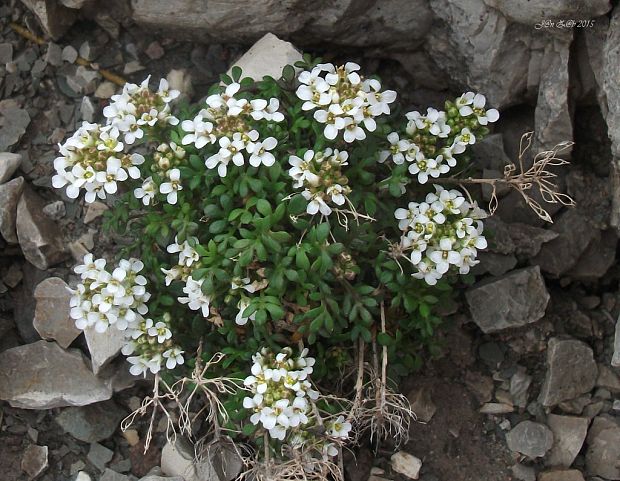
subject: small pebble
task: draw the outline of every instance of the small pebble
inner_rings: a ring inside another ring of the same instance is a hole
[[[77,50],[73,47],[69,45],[62,50],[62,60],[67,61],[65,62],[73,63],[77,60],[78,54]]]

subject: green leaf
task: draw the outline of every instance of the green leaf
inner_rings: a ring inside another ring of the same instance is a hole
[[[390,336],[389,334],[382,332],[377,334],[377,341],[380,345],[385,346],[389,346],[393,344],[393,340]]]
[[[289,200],[288,205],[288,211],[290,215],[298,215],[306,211],[307,202],[305,198],[300,194],[296,194]]]
[[[238,65],[237,67],[236,65],[232,67],[231,72],[232,77],[235,82],[239,82],[240,79],[242,74],[242,70]]]
[[[226,220],[222,219],[211,223],[209,226],[209,232],[213,234],[218,234],[224,231],[226,228],[228,224]]]
[[[259,213],[263,215],[265,217],[270,216],[272,213],[272,209],[270,204],[267,200],[263,199],[259,199],[257,202],[256,207]]]
[[[291,82],[295,77],[295,70],[293,66],[291,65],[286,65],[283,69],[282,73],[282,77],[288,82]]]
[[[330,231],[330,227],[329,223],[325,222],[320,224],[316,227],[316,238],[317,242],[321,244],[326,240],[328,235]]]
[[[296,262],[296,266],[300,269],[307,271],[310,269],[310,264],[309,260],[305,251],[300,249],[296,252],[296,256],[295,258]]]

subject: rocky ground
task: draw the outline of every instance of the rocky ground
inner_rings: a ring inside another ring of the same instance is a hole
[[[65,312],[67,283],[72,283],[70,266],[88,250],[105,251],[113,244],[99,233],[104,204],[85,205],[49,188],[56,145],[83,120],[97,121],[107,100],[118,88],[102,70],[107,70],[135,83],[149,74],[166,77],[189,98],[199,99],[247,46],[269,30],[329,59],[358,60],[366,71],[380,74],[388,86],[400,91],[406,108],[436,105],[467,87],[482,90],[503,113],[494,134],[476,147],[476,160],[487,176],[497,175],[516,154],[521,133],[536,128],[535,148],[549,148],[559,141],[574,140],[571,167],[560,174],[559,183],[577,202],[576,208],[549,207],[555,223],[546,225],[528,209],[514,192],[502,192],[498,213],[487,224],[491,244],[478,271],[478,283],[467,289],[460,304],[447,308],[436,355],[399,387],[408,394],[419,420],[411,429],[411,440],[398,455],[387,444],[373,457],[365,446],[346,460],[347,478],[353,481],[421,479],[425,481],[583,481],[620,480],[620,326],[619,268],[616,262],[620,192],[616,167],[620,158],[620,8],[605,1],[556,3],[545,12],[528,2],[424,0],[341,2],[309,12],[302,2],[290,0],[282,12],[265,0],[253,2],[251,8],[226,11],[220,4],[198,8],[193,0],[113,2],[104,11],[86,1],[24,1],[36,15],[14,0],[0,6],[0,194],[0,400],[0,470],[6,480],[159,481],[160,466],[169,474],[178,473],[185,459],[165,445],[165,424],[158,424],[151,449],[144,455],[145,422],[121,433],[118,422],[138,407],[149,386],[128,375],[114,339],[101,339],[92,331],[80,336]],[[543,17],[596,19],[588,28],[534,28]],[[8,24],[13,21],[54,41],[40,45],[21,36]]]

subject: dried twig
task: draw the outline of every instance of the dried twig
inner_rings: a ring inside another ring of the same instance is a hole
[[[462,185],[469,184],[483,184],[490,185],[492,189],[489,211],[492,215],[498,207],[497,185],[506,185],[519,193],[530,208],[542,219],[548,222],[553,223],[551,216],[531,194],[532,189],[536,189],[544,201],[551,204],[559,203],[566,206],[575,206],[574,200],[566,194],[560,192],[558,187],[552,180],[558,176],[550,171],[550,167],[566,165],[570,162],[557,156],[570,148],[574,143],[568,141],[557,144],[553,149],[536,154],[531,167],[526,168],[524,162],[525,155],[532,145],[533,132],[526,132],[521,139],[518,162],[519,168],[512,162],[504,167],[504,174],[502,178],[489,179],[473,178],[452,178],[430,179],[434,183],[449,183]]]
[[[98,68],[96,64],[92,63],[81,57],[77,57],[75,63],[89,68],[100,73],[102,77],[120,86],[124,86],[127,81],[122,77],[108,70]],[[48,43],[46,40],[38,36],[22,26],[14,22],[9,23],[9,25],[15,32],[24,38],[42,46]]]

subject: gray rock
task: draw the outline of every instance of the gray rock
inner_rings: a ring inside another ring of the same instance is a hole
[[[616,322],[613,349],[613,353],[611,363],[612,367],[620,367],[620,316]]]
[[[554,436],[554,444],[546,460],[547,466],[562,467],[569,468],[581,450],[587,434],[589,423],[589,419],[583,417],[563,416],[550,414],[547,419],[547,424],[552,431]]]
[[[98,443],[91,443],[87,458],[95,467],[101,471],[104,471],[105,467],[113,458],[114,452],[106,447]]]
[[[591,403],[591,399],[592,397],[590,393],[583,395],[569,401],[560,402],[558,406],[564,413],[575,414],[579,415],[583,413],[584,409],[587,405]]]
[[[271,33],[267,33],[246,52],[234,65],[242,69],[243,75],[260,81],[265,76],[270,76],[276,79],[280,78],[283,68],[287,65],[302,60],[302,55],[291,43],[283,41]]]
[[[572,141],[573,130],[568,98],[569,92],[569,53],[573,35],[571,30],[567,30],[562,36],[550,35],[546,37],[546,43],[544,53],[541,60],[542,64],[541,75],[535,114],[535,141],[532,148],[534,152],[550,150],[563,141]],[[569,154],[572,149],[567,149],[563,155]]]
[[[13,59],[13,45],[10,43],[0,43],[0,64],[5,64],[11,62]]]
[[[450,72],[450,77],[455,84],[466,85],[473,90],[483,92],[492,106],[498,108],[516,103],[522,98],[528,88],[535,88],[538,84],[538,77],[530,71],[530,64],[534,63],[531,50],[538,33],[531,27],[508,22],[499,11],[486,5],[483,0],[432,0],[429,5],[436,17],[429,32],[425,46],[426,50],[435,63],[445,72]]]
[[[427,2],[419,0],[366,0],[363,4],[350,0],[340,0],[329,3],[321,3],[319,8],[310,8],[301,0],[287,0],[275,2],[271,0],[259,0],[241,5],[221,4],[211,2],[198,4],[193,0],[179,0],[173,4],[164,0],[134,0],[131,5],[134,20],[141,25],[209,42],[215,40],[219,43],[230,41],[238,43],[250,43],[270,32],[281,37],[296,39],[304,45],[310,45],[319,42],[333,41],[340,45],[361,47],[388,46],[395,52],[411,46],[422,40],[431,27],[432,19]]]
[[[500,276],[505,274],[514,268],[518,262],[514,255],[505,255],[484,251],[479,253],[478,258],[481,263],[474,267],[473,272],[476,274],[489,273],[494,276]]]
[[[69,407],[63,410],[55,419],[58,424],[62,427],[64,431],[80,441],[91,443],[102,441],[110,437],[118,427],[125,414],[113,401],[105,401],[103,402],[80,407]]]
[[[615,264],[618,239],[616,231],[612,229],[608,229],[601,233],[600,237],[593,240],[584,252],[579,258],[576,264],[566,275],[578,280],[592,281],[603,277],[611,267]]]
[[[484,404],[479,411],[482,414],[489,414],[494,415],[505,414],[510,413],[514,411],[514,407],[510,404],[489,402]]]
[[[7,152],[2,152],[0,155],[0,185],[6,182],[10,179],[21,164],[22,160],[22,156],[19,154]]]
[[[549,299],[545,284],[538,267],[529,267],[514,271],[501,277],[488,279],[468,290],[465,295],[474,321],[486,334],[510,328],[519,327],[535,322],[543,316]],[[493,298],[493,302],[488,301]]]
[[[561,402],[575,398],[580,395],[591,391],[594,387],[597,376],[597,367],[593,357],[593,350],[584,342],[572,339],[551,338],[548,343],[546,364],[547,368],[545,379],[541,388],[539,400],[543,406],[554,406]]]
[[[414,390],[408,394],[408,398],[411,404],[411,407],[416,416],[418,421],[428,423],[436,412],[436,407],[432,400],[431,389],[425,386]]]
[[[93,325],[83,330],[91,357],[93,372],[97,374],[116,357],[126,342],[126,333],[117,329],[110,329],[104,333],[99,333],[94,329]]]
[[[193,460],[194,460],[194,449],[188,441],[179,437],[174,444],[168,441],[162,450],[160,463],[162,472],[170,476],[178,476],[183,478],[187,481],[197,481],[197,475]]]
[[[518,407],[525,408],[528,402],[528,390],[532,381],[532,377],[526,373],[525,368],[521,368],[510,378],[510,394],[513,404]]]
[[[46,205],[43,209],[43,213],[49,218],[53,220],[59,220],[66,215],[66,208],[64,202],[59,200]]]
[[[89,41],[85,41],[80,45],[79,52],[79,56],[89,61],[93,61],[94,59],[94,52],[92,47],[91,46]]]
[[[422,461],[418,458],[404,451],[399,451],[391,456],[390,461],[391,468],[396,472],[410,479],[418,480],[421,467],[422,467]]]
[[[78,55],[78,51],[73,47],[69,45],[63,48],[62,53],[62,60],[67,62],[70,63],[74,63],[77,59]]]
[[[610,1],[606,0],[490,0],[484,0],[487,4],[499,10],[510,20],[528,25],[533,26],[543,20],[589,19],[603,15],[611,9]]]
[[[144,52],[147,56],[153,60],[157,60],[164,56],[165,52],[163,48],[159,42],[153,40],[147,47]]]
[[[48,468],[48,446],[29,445],[24,452],[21,462],[21,469],[32,479],[37,477]]]
[[[42,281],[36,288],[34,292],[34,297],[36,301],[36,305],[33,323],[34,327],[42,338],[48,340],[55,340],[62,348],[67,348],[80,333],[81,331],[75,327],[75,321],[69,316],[71,294],[69,287],[62,279],[56,277],[52,277]]]
[[[44,270],[62,261],[67,258],[67,254],[64,250],[63,240],[58,225],[43,215],[44,201],[27,186],[18,202],[16,226],[19,243],[27,260],[38,268]]]
[[[603,388],[615,394],[620,394],[620,377],[610,368],[603,364],[598,364],[598,377],[596,383],[596,387]]]
[[[123,474],[121,474],[111,469],[107,468],[106,468],[103,473],[99,479],[99,481],[130,481],[131,478]]]
[[[91,123],[94,121],[95,113],[95,108],[89,96],[84,96],[81,103],[80,107],[81,119]]]
[[[94,97],[101,99],[109,99],[113,95],[114,95],[118,87],[113,83],[109,81],[103,81],[97,88],[94,93]]]
[[[549,428],[543,424],[530,421],[523,421],[517,425],[506,435],[506,439],[508,447],[511,451],[520,453],[531,458],[543,457],[551,448],[553,444],[553,434]]]
[[[532,261],[540,266],[541,270],[555,276],[559,276],[570,270],[577,262],[580,257],[586,250],[592,241],[598,239],[599,233],[591,224],[589,218],[576,209],[569,209],[558,216],[556,221],[550,229],[559,234],[557,238],[543,245],[539,253]]]
[[[155,467],[144,477],[138,481],[185,481],[183,477],[178,476],[174,476],[170,477],[164,474],[159,467]]]
[[[34,13],[45,32],[51,36],[55,40],[61,37],[72,24],[76,17],[75,11],[67,8],[55,0],[22,0],[23,3]]]
[[[209,443],[203,450],[200,461],[196,464],[196,471],[199,480],[217,479],[220,481],[236,481],[244,466],[244,462],[240,455],[239,449],[230,438],[223,437],[219,440]]]
[[[487,169],[500,172],[503,172],[505,166],[512,162],[505,151],[503,136],[501,133],[493,133],[476,142],[471,148],[473,154],[478,164]]]
[[[45,61],[49,64],[57,67],[61,66],[63,61],[62,54],[62,48],[57,44],[53,42],[49,42],[45,57]]]
[[[7,242],[15,244],[18,243],[16,228],[17,205],[23,191],[24,185],[24,180],[22,176],[0,185],[0,233]]]
[[[106,386],[104,382],[94,376],[80,351],[73,349],[65,351],[54,342],[40,341],[34,343],[16,347],[0,353],[0,399],[8,401],[12,406],[27,409],[47,409],[66,406],[80,406],[110,399],[113,390]]]
[[[65,6],[72,9],[80,9],[89,2],[87,1],[89,0],[60,0],[60,3]]]
[[[95,220],[103,215],[105,211],[109,210],[108,206],[100,202],[96,201],[88,205],[86,212],[84,216],[84,223],[88,224]]]
[[[5,151],[18,143],[26,131],[26,129],[30,123],[30,117],[27,110],[19,108],[13,101],[8,100],[0,102],[0,113],[4,118],[0,132],[0,151]]]
[[[521,464],[516,464],[511,467],[511,470],[515,478],[520,481],[536,481],[536,472],[534,468],[530,466],[528,466]]]
[[[606,120],[608,128],[608,134],[612,142],[612,153],[617,163],[620,158],[620,10],[615,9],[612,13],[603,50],[602,90],[606,99],[606,103],[607,111]]]
[[[593,475],[600,476],[608,480],[620,480],[620,445],[620,426],[617,419],[606,415],[596,417],[593,421],[587,437],[586,468],[588,474]]]
[[[580,471],[575,469],[570,470],[548,471],[539,474],[538,481],[584,481],[583,475]]]

